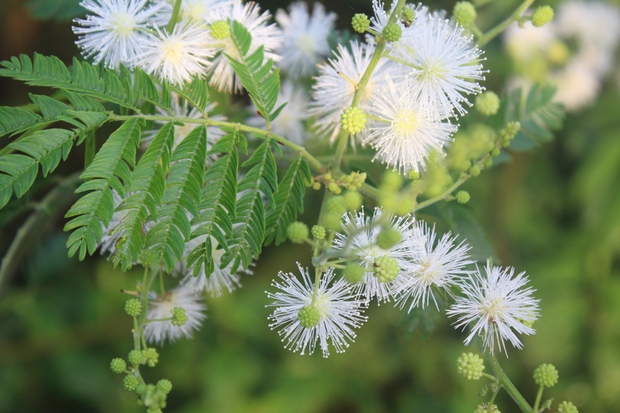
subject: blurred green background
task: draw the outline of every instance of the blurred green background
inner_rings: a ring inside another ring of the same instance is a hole
[[[509,376],[529,401],[534,399],[537,390],[530,376],[540,363],[553,363],[560,372],[560,382],[544,396],[573,402],[583,412],[620,412],[620,153],[620,73],[617,68],[594,106],[568,117],[554,141],[530,152],[512,153],[514,159],[464,184],[473,197],[468,207],[480,221],[502,263],[528,273],[541,301],[541,319],[536,323],[537,335],[524,338],[525,351],[509,349],[509,359],[499,356]],[[437,326],[428,336],[417,330],[410,338],[402,325],[402,313],[388,304],[368,310],[369,320],[358,332],[358,338],[344,354],[301,356],[284,349],[278,335],[268,329],[265,291],[278,271],[296,271],[295,259],[308,265],[309,248],[287,243],[278,248],[266,248],[252,275],[243,277],[243,289],[217,299],[207,298],[208,318],[195,338],[162,347],[159,366],[142,370],[151,383],[165,376],[174,384],[167,411],[177,413],[402,412],[472,412],[481,400],[477,395],[480,384],[456,375],[456,359],[463,350],[481,352],[478,346],[463,347],[464,334],[454,330],[445,318],[436,314]],[[81,262],[67,258],[62,216],[73,198],[68,190],[49,213],[39,213],[35,232],[15,254],[19,264],[0,287],[0,412],[140,412],[133,394],[122,390],[121,378],[109,371],[110,359],[125,356],[131,348],[131,320],[123,312],[124,295],[118,290],[135,286],[139,271],[119,272],[98,255]],[[67,63],[77,54],[70,22],[63,16],[43,22],[32,19],[23,0],[1,0],[0,5],[0,60],[21,53],[55,54]],[[36,211],[19,209],[40,199],[46,188],[41,188],[3,212],[0,252],[4,255],[19,227]],[[487,88],[499,92],[511,68],[498,39],[486,47]],[[2,78],[0,82],[0,105],[27,104],[27,92],[50,93]],[[338,27],[345,28],[355,12],[371,12],[369,0],[338,0],[326,6],[339,14]],[[508,14],[517,2],[497,0],[480,12],[480,26],[486,29]],[[83,148],[79,147],[54,175],[63,177],[79,169],[83,162]],[[518,410],[503,392],[496,402],[504,413]],[[308,195],[305,216],[311,223],[318,207],[317,200]],[[454,1],[432,1],[429,7],[452,9]],[[271,0],[261,4],[273,11],[288,4]],[[37,3],[54,7],[53,0]]]

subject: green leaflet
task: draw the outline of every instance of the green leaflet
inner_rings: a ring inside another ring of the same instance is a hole
[[[96,155],[93,161],[80,177],[86,181],[76,190],[77,193],[92,191],[78,200],[68,212],[65,217],[75,217],[65,225],[64,230],[68,231],[73,230],[67,242],[70,257],[79,251],[80,260],[84,259],[86,253],[93,254],[103,234],[103,228],[107,227],[112,217],[114,210],[114,202],[111,189],[115,190],[124,197],[124,184],[129,185],[132,176],[131,171],[135,164],[136,152],[140,142],[143,120],[133,119],[125,122],[109,137]]]
[[[158,222],[147,232],[145,248],[141,258],[143,264],[156,268],[162,261],[167,272],[171,272],[182,257],[185,247],[185,241],[189,238],[191,230],[187,211],[197,218],[199,214],[197,206],[201,199],[202,182],[205,171],[205,165],[207,141],[207,129],[203,126],[198,126],[177,146],[172,155],[172,163],[168,177],[161,207],[158,211]]]
[[[240,60],[236,60],[231,57],[226,55],[233,69],[240,79],[244,88],[246,89],[261,115],[265,118],[268,123],[274,119],[282,108],[279,108],[273,111],[278,95],[280,86],[279,67],[272,72],[273,62],[271,58],[264,63],[264,49],[262,45],[253,52],[248,55],[252,40],[250,33],[245,29],[241,23],[233,20],[231,36],[240,55]]]
[[[265,245],[269,245],[274,239],[277,246],[287,238],[286,231],[288,225],[292,222],[296,220],[297,211],[303,212],[303,199],[306,187],[306,183],[312,180],[311,173],[307,164],[303,158],[299,157],[293,162],[280,183],[274,198],[275,207],[267,213],[266,224],[267,231]]]

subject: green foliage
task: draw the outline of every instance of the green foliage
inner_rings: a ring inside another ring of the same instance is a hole
[[[246,89],[261,115],[268,123],[275,119],[284,106],[284,104],[272,112],[278,96],[280,86],[279,67],[272,72],[273,60],[269,59],[264,64],[264,48],[262,45],[253,52],[249,54],[252,38],[249,32],[245,29],[241,23],[233,20],[231,37],[240,55],[240,60],[236,60],[231,57],[226,55],[233,69],[240,79],[244,88]]]
[[[41,20],[48,20],[53,19],[59,21],[71,20],[73,18],[84,14],[86,10],[79,5],[80,0],[30,0],[25,4],[31,16],[36,19]]]
[[[80,177],[86,181],[77,189],[76,193],[92,191],[78,200],[65,216],[74,218],[65,225],[64,231],[74,230],[66,243],[71,257],[79,250],[79,258],[83,259],[88,251],[92,256],[103,234],[103,228],[107,227],[112,217],[114,210],[114,201],[111,188],[124,197],[124,184],[129,185],[132,177],[131,170],[135,165],[136,151],[140,142],[142,121],[138,119],[133,119],[127,121],[112,134],[103,145],[91,163]]]
[[[287,226],[296,219],[297,211],[303,212],[303,199],[306,187],[305,184],[312,180],[311,173],[307,164],[303,158],[299,157],[292,163],[279,185],[274,197],[275,207],[267,213],[266,224],[267,231],[265,244],[268,245],[275,239],[276,246],[285,241],[287,236],[286,232]]]

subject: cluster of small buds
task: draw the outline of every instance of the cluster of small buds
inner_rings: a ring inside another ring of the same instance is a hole
[[[491,91],[486,91],[476,96],[475,102],[475,107],[478,112],[484,116],[489,116],[494,115],[498,112],[500,105],[500,100],[497,94]]]
[[[325,228],[333,231],[337,231],[341,229],[341,219],[343,215],[347,212],[347,207],[346,202],[344,196],[338,195],[333,196],[327,201],[325,218],[323,224]]]
[[[320,312],[318,308],[311,304],[300,309],[298,313],[298,318],[300,325],[306,328],[311,328],[315,326],[319,323],[321,316]]]
[[[357,264],[353,263],[348,263],[344,270],[344,277],[347,282],[351,284],[356,284],[360,282],[364,276],[367,270],[363,267]]]
[[[355,191],[363,185],[368,175],[364,172],[359,172],[355,171],[344,177],[340,178],[342,185],[346,188],[351,191]]]
[[[392,228],[383,227],[380,233],[378,234],[376,242],[379,247],[384,250],[389,250],[401,241],[402,239],[401,233],[399,231]]]
[[[140,300],[136,298],[131,298],[126,301],[124,309],[127,314],[132,317],[136,317],[139,316],[142,311],[142,304]]]
[[[408,172],[408,179],[414,181],[420,179],[420,174],[418,171],[412,170]]]
[[[136,392],[140,397],[137,404],[147,407],[147,413],[161,413],[163,408],[167,405],[166,401],[168,393],[172,390],[172,383],[166,379],[161,379],[156,385],[150,384],[139,386],[136,390]]]
[[[578,413],[578,409],[570,402],[566,401],[564,401],[558,406],[558,410],[557,408],[558,413]]]
[[[458,203],[462,204],[466,204],[470,199],[470,194],[466,191],[462,190],[458,192],[457,192],[455,196],[456,199]]]
[[[485,368],[484,364],[484,360],[470,352],[471,353],[463,353],[457,360],[458,372],[464,376],[469,380],[478,380],[482,377],[483,371]]]
[[[355,191],[348,191],[343,194],[347,211],[355,211],[360,209],[363,203],[363,197],[359,192]]]
[[[385,283],[393,281],[398,275],[400,271],[397,261],[393,258],[387,255],[385,255],[375,259],[374,263],[375,269],[374,276],[378,278],[379,282]]]
[[[552,387],[557,383],[558,379],[558,372],[554,366],[546,363],[539,366],[534,372],[533,377],[537,385],[547,387],[547,388]]]
[[[215,22],[211,26],[211,37],[217,40],[221,40],[225,39],[229,37],[231,32],[230,25],[225,21],[220,20]]]
[[[143,351],[143,354],[146,360],[146,364],[150,367],[155,367],[159,360],[159,354],[155,348],[148,348]]]
[[[188,317],[184,308],[178,307],[174,307],[171,311],[173,320],[171,321],[172,325],[177,326],[181,326],[185,324],[188,319]]]
[[[497,406],[494,404],[489,405],[488,403],[484,403],[479,405],[478,406],[474,413],[500,413]]]
[[[474,6],[471,2],[467,1],[461,1],[456,3],[453,9],[453,15],[456,22],[464,27],[470,26],[475,20],[477,16],[476,10]]]
[[[552,20],[554,16],[554,12],[551,6],[547,5],[543,6],[539,6],[535,11],[532,16],[532,24],[536,27],[540,27],[544,25]]]
[[[120,374],[125,372],[126,370],[126,363],[124,359],[120,358],[115,358],[111,361],[110,366],[111,370],[115,373]]]
[[[400,191],[404,183],[404,177],[395,171],[388,171],[384,173],[380,188],[380,202],[386,212],[393,213],[400,215],[405,215],[411,212],[415,204],[415,200],[410,191]],[[419,174],[416,175],[419,179]]]
[[[309,235],[309,231],[308,227],[304,222],[296,221],[288,225],[287,230],[287,236],[292,243],[301,244],[308,239]]]
[[[516,135],[519,131],[521,127],[521,123],[517,121],[515,122],[509,122],[506,126],[506,128],[501,130],[498,135],[498,139],[503,147],[508,147],[511,141]]]
[[[404,6],[401,12],[401,21],[405,27],[409,27],[413,22],[415,18],[415,12],[411,8]]]
[[[128,356],[128,360],[130,364],[135,365],[145,364],[146,362],[146,358],[144,352],[141,350],[133,350],[129,352]]]
[[[390,23],[385,26],[382,33],[384,39],[389,42],[394,42],[398,41],[401,37],[402,33],[402,29],[399,24],[394,23]]]
[[[340,123],[343,130],[353,135],[360,132],[365,128],[367,120],[365,115],[361,108],[357,107],[349,107],[341,114]]]
[[[370,24],[370,22],[366,14],[360,13],[356,13],[358,14],[355,14],[352,20],[352,26],[355,31],[359,33],[363,33],[369,28]]]
[[[126,390],[132,392],[136,390],[139,384],[138,379],[133,375],[135,374],[129,374],[124,377],[123,381],[123,385]]]
[[[319,241],[325,239],[326,235],[326,229],[323,227],[319,225],[314,225],[311,230],[311,233],[314,239]]]

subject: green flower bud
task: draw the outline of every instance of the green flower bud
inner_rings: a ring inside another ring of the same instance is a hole
[[[471,161],[466,161],[461,165],[461,169],[464,171],[468,171],[471,167],[472,165]]]
[[[375,269],[374,276],[378,278],[379,282],[390,282],[394,280],[398,275],[400,271],[396,260],[386,255],[375,259],[374,264],[376,268]]]
[[[230,25],[225,21],[220,20],[215,22],[211,26],[211,35],[214,39],[218,40],[222,40],[228,38],[231,32]]]
[[[398,191],[403,185],[404,181],[403,177],[398,172],[391,170],[384,172],[382,177],[382,181],[381,185],[382,189],[394,191]]]
[[[368,18],[365,14],[361,13],[356,13],[358,14],[355,14],[352,20],[352,26],[355,31],[359,33],[363,33],[369,28],[370,24],[370,22]]]
[[[130,351],[128,356],[128,360],[130,364],[135,365],[143,364],[146,362],[146,358],[144,354],[141,350],[133,350],[131,351]]]
[[[478,95],[475,100],[475,107],[477,111],[481,114],[485,116],[490,116],[495,114],[498,112],[500,105],[500,100],[497,94],[491,91],[487,91]]]
[[[484,360],[470,352],[471,353],[464,353],[458,358],[457,362],[458,372],[464,376],[469,380],[479,380],[482,376],[483,371],[485,368],[484,364]]]
[[[185,309],[184,309],[180,307],[175,307],[171,310],[172,318],[173,316],[172,324],[175,326],[181,326],[185,324],[188,319]]]
[[[332,196],[328,201],[326,207],[326,211],[329,213],[333,213],[337,215],[339,220],[347,211],[345,197],[341,195],[336,196]]]
[[[348,190],[344,195],[345,204],[348,211],[355,211],[362,207],[363,201],[363,197],[358,191],[352,191]]]
[[[123,373],[126,369],[126,361],[121,358],[115,358],[110,362],[110,367],[113,372],[118,374]]]
[[[473,4],[467,1],[461,1],[456,3],[453,10],[453,14],[456,22],[465,27],[470,26],[475,20],[477,16],[476,10]]]
[[[501,151],[500,150],[499,148],[494,148],[491,152],[491,156],[495,157],[499,156]]]
[[[328,186],[328,190],[331,192],[336,194],[340,194],[342,190],[341,189],[339,185],[334,182],[330,182]]]
[[[320,182],[314,182],[312,186],[312,187],[314,190],[318,190],[322,187],[321,186]]]
[[[462,190],[458,192],[457,192],[456,196],[455,196],[458,203],[462,204],[466,204],[470,199],[470,194],[466,191]]]
[[[392,228],[383,228],[377,237],[377,244],[381,249],[385,250],[389,250],[401,241],[402,237],[399,231]]]
[[[558,379],[558,372],[554,366],[546,363],[539,366],[534,372],[533,377],[537,385],[547,387],[553,387],[557,383]]]
[[[510,139],[513,139],[516,134],[518,133],[521,128],[521,125],[519,121],[515,121],[513,122],[509,122],[506,126],[506,132],[509,136]]]
[[[471,175],[474,177],[476,177],[480,175],[480,169],[477,165],[473,165],[469,170],[470,175]]]
[[[123,381],[123,385],[126,390],[134,392],[138,386],[139,383],[137,378],[132,374],[129,374],[124,377]]]
[[[290,241],[297,244],[301,244],[308,238],[309,234],[309,230],[306,224],[302,222],[296,221],[289,224],[287,228],[287,235]]]
[[[157,382],[156,386],[157,390],[161,391],[164,394],[169,394],[172,389],[172,383],[168,380],[166,379],[162,379]]]
[[[415,180],[420,178],[420,174],[418,171],[410,170],[408,174],[408,179],[411,180]]]
[[[548,5],[543,6],[539,6],[535,11],[532,16],[532,22],[535,27],[540,27],[544,25],[553,19],[554,15],[554,10]]]
[[[489,406],[488,403],[483,403],[478,406],[474,413],[500,413],[500,412],[495,404],[493,404]]]
[[[361,281],[363,277],[367,271],[366,269],[354,263],[350,263],[345,266],[344,272],[344,276],[345,280],[351,284],[355,284]]]
[[[331,181],[333,179],[331,173],[326,173],[325,175],[324,173],[323,179],[327,181]]]
[[[367,121],[366,116],[363,112],[361,108],[357,107],[349,107],[341,114],[341,118],[340,122],[343,130],[353,135],[362,131],[365,127]]]
[[[301,326],[307,328],[311,328],[317,325],[321,319],[321,315],[319,309],[312,305],[308,305],[299,310],[298,314],[298,318]]]
[[[135,317],[139,316],[142,310],[142,304],[140,300],[136,298],[131,298],[126,301],[124,309],[127,314],[133,317]]]
[[[321,240],[325,239],[326,235],[326,229],[323,227],[318,225],[314,225],[311,230],[311,233],[313,237],[317,240]]]
[[[414,10],[410,9],[411,8],[404,6],[401,12],[401,16],[402,22],[406,27],[409,27],[412,23],[415,18],[415,14]]]
[[[411,213],[415,204],[415,200],[411,197],[406,195],[398,197],[398,202],[394,211],[398,215],[402,216]]]
[[[399,24],[394,23],[390,23],[385,26],[382,33],[385,40],[389,42],[393,42],[398,41],[401,37],[402,33],[402,29]]]
[[[578,409],[570,402],[564,401],[558,406],[558,413],[578,413]]]
[[[143,351],[147,363],[149,367],[155,367],[155,366],[158,362],[159,355],[156,349],[154,348],[148,348]]]
[[[487,168],[491,167],[493,164],[493,159],[491,158],[489,158],[485,161],[484,166]]]

